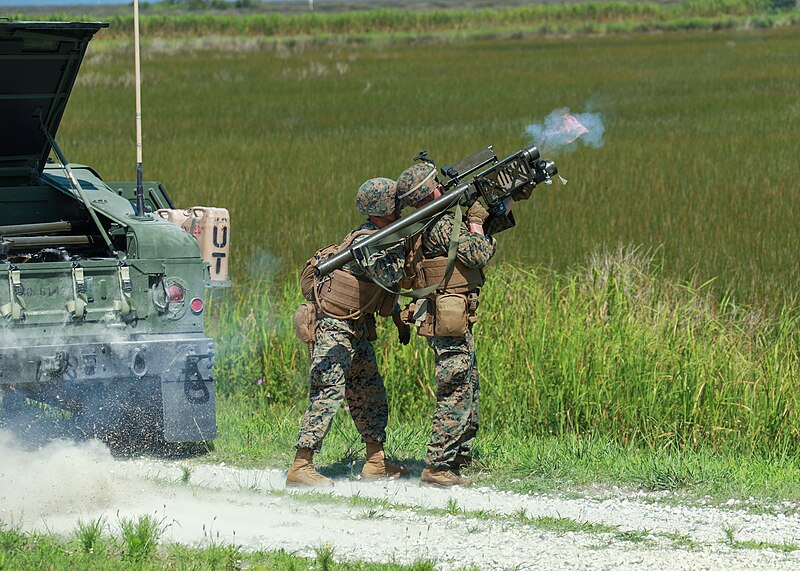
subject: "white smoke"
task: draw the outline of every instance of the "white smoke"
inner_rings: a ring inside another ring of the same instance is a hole
[[[54,441],[38,449],[30,450],[21,447],[9,433],[0,431],[0,456],[3,460],[0,470],[0,523],[11,524],[29,523],[45,516],[57,513],[67,513],[107,506],[112,498],[111,482],[114,466],[114,462],[108,449],[96,440],[78,444],[62,441]]]
[[[553,111],[546,117],[542,123],[534,123],[526,127],[526,133],[538,147],[542,154],[558,151],[571,152],[577,149],[579,141],[588,147],[599,148],[603,146],[605,128],[600,114],[591,112],[577,113],[571,113],[569,108],[561,108]]]
[[[281,269],[281,264],[279,258],[272,252],[263,248],[256,246],[253,251],[247,258],[244,265],[247,273],[249,277],[254,278],[260,281],[267,281],[272,282]]]

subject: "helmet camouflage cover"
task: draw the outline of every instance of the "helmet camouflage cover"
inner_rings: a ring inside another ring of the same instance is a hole
[[[380,177],[367,180],[358,189],[356,197],[356,207],[359,212],[368,216],[387,216],[392,214],[399,206],[396,193],[396,183],[392,179]]]
[[[436,168],[428,163],[417,163],[406,169],[397,179],[397,195],[402,204],[406,206],[414,206],[432,194],[437,189],[437,182],[435,178],[436,172]]]

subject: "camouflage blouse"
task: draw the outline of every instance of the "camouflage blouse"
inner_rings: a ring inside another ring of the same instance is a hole
[[[470,231],[466,223],[462,221],[457,252],[457,259],[467,266],[472,268],[481,269],[485,267],[493,256],[496,250],[496,243],[494,239]],[[447,256],[453,227],[454,216],[453,212],[447,212],[424,232],[422,242],[424,256],[428,258]]]
[[[350,262],[343,267],[344,270],[356,276],[361,276],[369,278],[389,289],[404,277],[405,248],[402,242],[396,245],[368,256],[364,262]],[[380,229],[367,219],[356,231],[376,231]],[[364,236],[357,239],[352,243],[356,244],[368,236]]]

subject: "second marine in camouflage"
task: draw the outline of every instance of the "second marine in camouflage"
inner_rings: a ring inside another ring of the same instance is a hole
[[[442,487],[470,485],[470,481],[459,474],[461,466],[471,461],[474,441],[479,425],[479,376],[472,327],[475,320],[480,288],[484,282],[483,269],[495,253],[495,241],[483,235],[482,225],[489,213],[476,201],[467,213],[468,223],[456,220],[453,213],[448,212],[440,216],[408,245],[407,271],[411,278],[410,288],[418,289],[436,286],[425,300],[415,302],[413,315],[407,314],[407,319],[417,321],[420,335],[427,336],[429,345],[435,353],[436,406],[432,419],[432,431],[426,457],[426,465],[420,479],[421,484]],[[403,172],[397,180],[397,192],[402,204],[419,208],[441,195],[435,178],[436,168],[426,163],[417,163]],[[458,225],[456,259],[448,264],[447,256],[456,223]]]

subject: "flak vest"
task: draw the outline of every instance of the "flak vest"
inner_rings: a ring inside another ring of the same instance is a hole
[[[477,320],[477,310],[479,298],[479,289],[486,280],[482,270],[469,267],[456,258],[448,271],[448,260],[445,255],[426,259],[422,252],[421,237],[417,236],[406,243],[407,252],[406,279],[404,285],[416,291],[439,285],[423,299],[415,301],[400,316],[406,323],[418,325],[417,334],[426,337],[464,337],[472,324]]]
[[[319,311],[325,315],[339,319],[357,319],[366,314],[377,313],[383,317],[390,317],[397,301],[397,293],[390,291],[366,278],[356,276],[342,269],[337,269],[324,276],[317,276],[316,267],[320,262],[350,246],[357,237],[372,235],[374,231],[364,230],[353,232],[339,245],[331,245],[317,251],[307,262],[301,276],[301,287],[304,298],[314,303]]]

